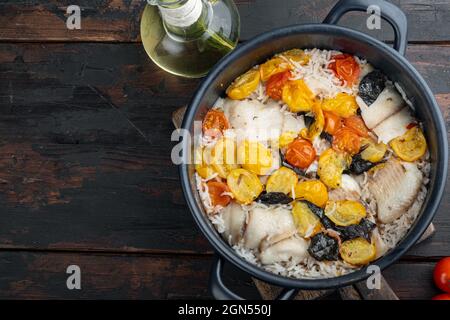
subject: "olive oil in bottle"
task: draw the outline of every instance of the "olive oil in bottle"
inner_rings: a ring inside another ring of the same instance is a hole
[[[195,78],[204,76],[218,60],[236,47],[239,35],[239,15],[237,9],[232,0],[149,0],[141,19],[141,38],[145,49],[150,58],[161,68],[173,74],[186,77]]]

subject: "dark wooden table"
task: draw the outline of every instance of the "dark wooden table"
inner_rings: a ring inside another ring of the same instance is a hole
[[[172,123],[171,112],[189,101],[199,81],[177,78],[161,71],[147,57],[139,40],[139,17],[145,2],[135,0],[75,1],[82,9],[82,30],[66,29],[66,8],[72,1],[15,1],[0,1],[0,298],[170,298],[208,298],[207,281],[213,254],[211,247],[195,226],[182,195],[176,167],[170,161]],[[410,43],[406,55],[426,79],[436,96],[446,120],[450,123],[450,0],[397,1],[409,18]],[[383,274],[401,299],[430,298],[437,292],[431,281],[432,266],[440,257],[450,255],[450,203],[448,189],[435,220],[437,231],[433,238],[417,246]],[[239,0],[238,4],[242,22],[242,41],[271,28],[296,23],[320,22],[335,2],[330,0],[306,1]],[[248,297],[257,297],[250,279],[241,272],[227,272],[227,283]],[[73,263],[81,268],[81,290],[68,290],[66,268]],[[344,25],[367,31],[363,14],[351,14],[342,21]],[[382,40],[392,40],[392,30],[383,23],[381,32],[368,32]]]

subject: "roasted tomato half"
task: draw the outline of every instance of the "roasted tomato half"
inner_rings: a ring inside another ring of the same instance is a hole
[[[294,166],[299,168],[304,169],[308,168],[315,159],[316,153],[314,148],[310,142],[304,139],[298,138],[288,145],[285,157],[288,163]]]
[[[288,81],[290,77],[290,71],[288,70],[280,73],[278,73],[270,77],[266,85],[266,94],[270,97],[275,100],[279,100],[282,99],[282,94],[283,88]]]
[[[348,87],[352,86],[356,82],[359,77],[360,72],[360,68],[358,63],[353,55],[347,54],[340,54],[332,57],[335,62],[330,63],[329,67],[341,81],[345,82]]]
[[[217,137],[222,136],[224,131],[230,128],[229,123],[225,115],[222,111],[216,110],[209,110],[203,120],[202,125],[203,134],[207,136],[213,137]]]

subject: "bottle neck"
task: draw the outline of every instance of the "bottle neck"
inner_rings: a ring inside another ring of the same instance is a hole
[[[207,27],[209,16],[207,4],[201,0],[181,0],[177,1],[171,0],[159,0],[157,3],[163,21],[166,29],[172,35],[186,39],[193,39],[202,35]]]

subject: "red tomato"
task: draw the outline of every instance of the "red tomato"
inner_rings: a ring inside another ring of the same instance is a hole
[[[284,86],[287,82],[289,79],[291,75],[289,70],[283,72],[275,74],[276,75],[271,76],[267,82],[266,87],[266,91],[267,95],[273,99],[278,100],[282,99],[282,91]]]
[[[288,145],[287,150],[285,156],[287,162],[294,166],[299,168],[304,169],[308,168],[311,163],[315,160],[316,154],[315,150],[310,142],[304,139],[299,139],[295,140]]]
[[[328,112],[324,111],[325,123],[324,131],[332,135],[339,129],[342,127],[343,121],[342,123],[342,118],[330,112]]]
[[[346,152],[352,155],[358,153],[360,149],[361,141],[361,137],[352,130],[346,127],[343,127],[336,131],[336,132],[333,136],[333,148],[342,151]]]
[[[360,116],[355,115],[348,118],[344,119],[344,125],[347,127],[351,129],[360,136],[363,137],[367,137],[369,136],[369,132],[363,120]]]
[[[434,281],[437,287],[440,289],[445,292],[450,293],[450,257],[446,257],[442,259],[436,264],[433,274]]]
[[[450,294],[448,293],[443,293],[445,294],[440,294],[433,297],[432,300],[450,300]]]
[[[230,190],[227,185],[226,183],[217,181],[208,181],[207,184],[208,190],[211,200],[213,206],[219,205],[223,207],[227,206],[230,202],[232,198],[228,195],[223,195],[224,192],[230,192]]]
[[[221,136],[224,130],[229,129],[230,125],[224,113],[220,111],[216,110],[209,110],[203,120],[202,127],[204,134],[211,137],[217,137]]]
[[[349,54],[340,54],[332,57],[336,61],[330,63],[329,67],[341,81],[345,81],[347,86],[352,86],[354,82],[358,79],[360,73],[360,69],[359,65],[353,56]]]

